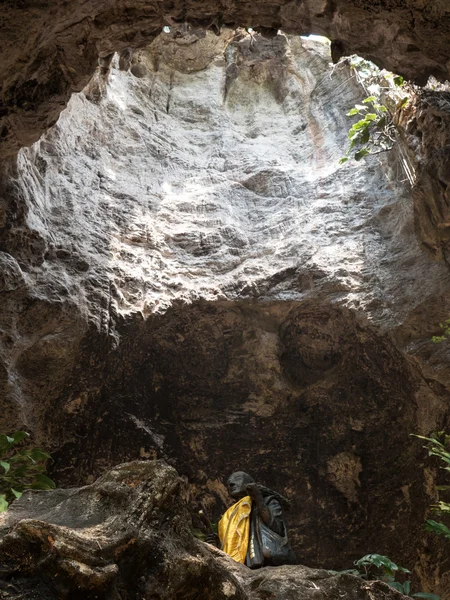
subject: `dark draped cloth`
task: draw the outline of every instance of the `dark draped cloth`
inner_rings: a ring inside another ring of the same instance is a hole
[[[296,557],[288,541],[286,527],[282,515],[282,508],[280,503],[275,495],[267,495],[262,497],[270,513],[270,521],[268,525],[263,522],[259,514],[256,504],[252,502],[252,507],[250,517],[250,528],[249,541],[245,564],[251,568],[256,568],[267,565],[296,564]]]

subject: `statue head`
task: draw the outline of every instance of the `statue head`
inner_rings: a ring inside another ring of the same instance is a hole
[[[238,471],[231,474],[228,479],[226,483],[228,492],[231,497],[235,499],[239,499],[247,495],[246,486],[251,483],[255,483],[254,479],[246,473],[241,471]]]

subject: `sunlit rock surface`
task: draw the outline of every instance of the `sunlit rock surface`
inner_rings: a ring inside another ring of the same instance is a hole
[[[232,298],[299,299],[319,293],[362,311],[388,327],[400,323],[414,306],[447,289],[449,279],[444,265],[431,262],[415,241],[408,185],[391,178],[376,159],[340,169],[337,162],[346,149],[346,110],[363,95],[345,67],[331,69],[328,46],[280,35],[272,40],[247,36],[224,49],[225,41],[208,34],[217,56],[205,52],[206,40],[176,38],[140,54],[132,69],[140,78],[113,67],[103,99],[96,105],[83,94],[74,96],[56,126],[32,149],[20,152],[18,192],[29,201],[28,225],[42,241],[42,264],[36,278],[56,281],[77,304],[81,296],[87,313],[106,327],[113,317],[101,313],[165,310],[175,300]],[[31,258],[27,246],[15,244],[15,231],[11,235],[12,254],[26,263]],[[206,54],[211,63],[194,63]]]

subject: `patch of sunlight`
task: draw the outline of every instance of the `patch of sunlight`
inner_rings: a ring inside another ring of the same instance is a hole
[[[104,166],[103,168],[104,170],[104,174],[110,179],[114,181],[116,180],[116,174],[113,170],[109,168]]]
[[[128,106],[128,97],[129,91],[127,85],[121,76],[120,78],[119,63],[119,57],[118,53],[115,53],[112,62],[112,70],[109,77],[109,84],[107,90],[107,96],[110,101],[114,103],[124,112]]]
[[[327,37],[313,34],[311,34],[307,36],[299,36],[303,39],[305,39],[318,42],[329,45],[331,43],[329,39]]]
[[[161,187],[164,194],[163,203],[167,206],[185,203],[190,206],[193,211],[197,209],[198,206],[204,205],[206,199],[209,193],[210,189],[202,183],[199,183],[195,181],[187,181],[185,182],[182,190],[174,190],[171,183],[164,181]]]

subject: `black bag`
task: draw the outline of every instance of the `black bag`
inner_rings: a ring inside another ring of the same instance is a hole
[[[260,528],[262,552],[265,559],[269,562],[275,565],[288,564],[296,564],[296,557],[289,543],[287,535],[281,536],[272,530],[261,521]]]

